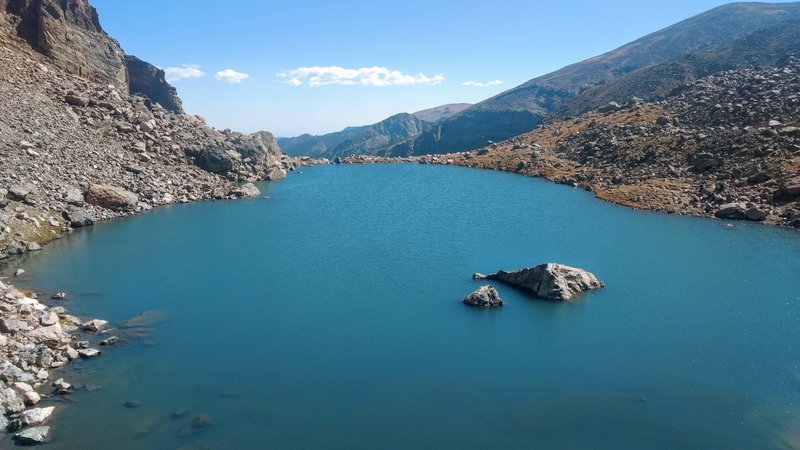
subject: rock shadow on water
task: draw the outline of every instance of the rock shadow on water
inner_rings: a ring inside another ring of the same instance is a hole
[[[164,310],[149,310],[141,313],[124,321],[120,325],[121,328],[147,328],[164,321],[168,319],[169,313]]]

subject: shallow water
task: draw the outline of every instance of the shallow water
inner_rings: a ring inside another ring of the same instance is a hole
[[[76,392],[54,423],[52,448],[397,448],[763,448],[788,446],[800,436],[800,233],[743,223],[727,229],[723,222],[634,211],[598,201],[586,192],[510,174],[436,165],[314,166],[283,181],[261,186],[266,199],[175,206],[78,232],[22,262],[30,277],[23,282],[44,292],[68,291],[70,312],[120,323],[144,312],[127,331],[126,343],[106,350],[101,358],[75,363],[64,373],[68,381],[93,388]],[[595,273],[609,286],[571,303],[542,302],[506,286],[496,285],[507,306],[488,312],[467,307],[459,301],[481,284],[469,275],[552,261],[582,267]],[[197,430],[188,424],[199,414],[208,414],[213,425]],[[135,399],[138,408],[122,406]]]

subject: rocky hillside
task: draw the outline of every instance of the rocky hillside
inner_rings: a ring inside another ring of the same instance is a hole
[[[0,260],[14,254],[35,250],[70,227],[88,226],[95,221],[132,213],[175,202],[259,195],[254,186],[240,187],[243,182],[281,178],[295,163],[284,158],[270,133],[247,135],[207,127],[202,118],[181,113],[178,104],[163,100],[171,110],[150,98],[128,94],[132,91],[153,95],[161,88],[171,93],[158,71],[147,69],[129,76],[124,55],[116,42],[103,33],[95,11],[83,0],[9,0],[3,5],[10,13],[0,16],[0,124],[0,244]],[[147,73],[154,75],[152,80],[146,81]]]
[[[388,155],[409,155],[408,142],[432,127],[433,123],[452,117],[470,106],[466,103],[457,103],[438,106],[411,114],[403,113],[395,115],[373,125],[346,128],[342,131],[319,136],[314,136],[307,134],[290,138],[279,138],[278,142],[283,151],[292,156],[302,156],[323,157],[329,159],[357,154]]]
[[[789,57],[771,68],[724,71],[686,84],[674,95],[662,101],[644,103],[635,99],[624,105],[613,103],[575,118],[554,121],[539,126],[532,132],[470,152],[419,157],[412,159],[423,162],[496,169],[545,178],[591,190],[600,198],[630,207],[698,216],[715,216],[723,219],[760,221],[785,226],[800,227],[800,58]]]
[[[451,117],[459,113],[472,105],[468,103],[456,103],[452,104],[443,105],[413,113],[414,116],[423,121],[430,122],[437,122]]]
[[[639,69],[670,62],[671,66],[663,66],[638,78],[644,88],[641,97],[653,90],[652,80],[658,86],[660,74],[666,73],[671,80],[690,81],[693,77],[709,75],[700,71],[695,74],[681,65],[685,54],[709,52],[720,49],[720,58],[734,41],[770,27],[796,28],[800,14],[800,3],[733,3],[709,11],[649,35],[615,50],[537,78],[473,106],[442,122],[417,138],[409,147],[415,154],[440,153],[466,150],[479,147],[489,140],[501,140],[529,131],[543,119],[575,98],[584,90],[602,83],[607,83]],[[585,93],[578,110],[600,104],[609,97],[603,87]],[[719,70],[742,68],[735,58],[730,61],[717,60]],[[629,97],[638,94],[629,80],[619,82],[628,89],[623,93]],[[664,93],[655,88],[654,96]],[[597,102],[591,98],[593,94],[598,96]]]

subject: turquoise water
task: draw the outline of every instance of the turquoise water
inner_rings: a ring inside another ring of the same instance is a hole
[[[442,166],[380,165],[312,167],[261,189],[270,198],[176,206],[78,232],[21,263],[32,277],[25,282],[45,292],[68,291],[71,312],[117,323],[150,310],[125,343],[105,351],[101,358],[74,364],[65,373],[67,380],[91,389],[78,391],[54,423],[52,448],[299,448],[368,449],[438,448],[781,448],[800,443],[800,234],[746,223],[728,229],[723,222],[639,212],[597,201],[587,192],[510,174]],[[467,308],[460,300],[480,285],[470,274],[528,266],[551,261],[573,265],[595,272],[609,287],[568,304],[539,301],[504,285],[496,285],[507,306],[488,311]],[[194,429],[188,423],[202,413],[211,417],[211,427]],[[139,402],[136,408],[122,406],[128,400]]]

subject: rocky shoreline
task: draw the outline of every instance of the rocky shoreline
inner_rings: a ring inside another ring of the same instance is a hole
[[[25,270],[11,266],[20,255],[43,250],[48,243],[73,230],[107,220],[135,215],[161,206],[205,200],[234,199],[261,195],[254,182],[281,179],[300,166],[327,162],[284,156],[270,132],[246,134],[209,127],[201,116],[185,114],[175,89],[166,82],[163,70],[125,53],[116,41],[102,30],[95,10],[85,1],[0,2],[0,92],[0,239],[0,268],[22,275]],[[117,343],[118,337],[104,334],[108,323],[96,319],[84,321],[69,314],[61,304],[68,294],[54,292],[51,304],[0,279],[0,430],[20,432],[19,443],[34,444],[48,439],[49,429],[44,424],[54,412],[53,406],[39,407],[38,402],[50,403],[73,390],[68,381],[52,379],[52,373],[75,359],[95,357],[101,353],[97,346]]]
[[[503,142],[489,142],[481,149],[447,154],[403,157],[351,156],[334,162],[354,164],[394,163],[399,162],[450,165],[503,171],[542,178],[592,191],[598,199],[633,208],[682,215],[759,222],[790,228],[800,228],[800,95],[800,58],[789,58],[784,65],[760,70],[750,69],[723,72],[684,86],[677,94],[657,102],[645,103],[635,98],[625,105],[613,103],[588,114],[546,123],[527,133]]]

